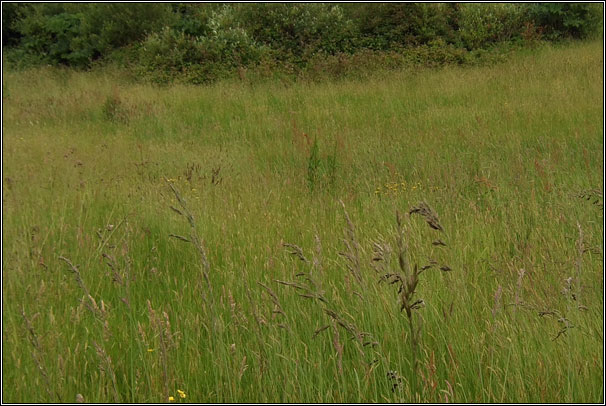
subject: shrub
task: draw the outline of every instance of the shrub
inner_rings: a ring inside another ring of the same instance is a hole
[[[542,27],[545,37],[551,40],[555,40],[567,38],[582,39],[586,38],[596,33],[602,23],[603,9],[603,4],[573,3],[538,3],[530,6],[530,14],[536,26]]]
[[[390,66],[400,63],[427,66],[466,63],[499,44],[520,40],[527,46],[541,39],[585,38],[598,32],[604,6],[597,4],[563,3],[516,4],[474,3],[381,3],[369,4],[357,3],[331,4],[309,3],[208,4],[176,3],[170,4],[102,3],[5,3],[3,7],[3,46],[14,48],[3,54],[13,69],[42,64],[58,64],[90,68],[96,63],[133,67],[130,71],[162,84],[174,80],[195,83],[208,82],[258,64],[264,65],[255,71],[264,77],[275,77],[276,72],[288,75],[307,74],[324,66],[332,78],[361,70],[351,64],[369,65],[352,54],[368,55],[367,50],[386,52],[386,57],[376,57],[372,64],[384,58]]]
[[[2,46],[14,46],[18,44],[21,38],[21,34],[19,31],[17,26],[18,22],[22,17],[23,12],[29,5],[22,3],[6,3],[2,2]]]
[[[26,17],[17,23],[17,29],[22,36],[21,44],[24,51],[28,53],[40,55],[42,59],[52,63],[60,63],[80,66],[86,64],[92,56],[92,51],[82,40],[82,29],[81,25],[82,15],[78,13],[69,13],[60,8],[50,7],[33,7],[28,9]]]
[[[426,44],[432,40],[440,38],[450,43],[455,41],[456,19],[456,6],[448,4],[404,3],[374,4],[348,4],[345,9],[347,14],[353,21],[359,34],[356,40],[358,46],[378,50],[389,50],[406,46]]]
[[[259,61],[264,51],[245,31],[233,22],[233,9],[228,5],[217,11],[213,12],[208,22],[209,34],[204,36],[193,36],[165,27],[160,33],[151,33],[141,45],[139,55],[140,71],[153,81],[165,84],[178,78],[183,82],[198,83],[208,82],[225,75],[238,67],[253,64]]]
[[[152,4],[130,3],[100,3],[95,4],[82,4],[84,33],[97,51],[104,55],[107,51],[135,43],[142,40],[151,32],[159,31],[163,26],[173,24],[176,18],[169,5],[158,3]]]
[[[162,4],[74,4],[42,3],[20,8],[19,19],[13,23],[14,30],[18,33],[20,40],[19,44],[25,53],[40,55],[45,62],[55,64],[63,64],[81,67],[89,65],[91,61],[113,50],[143,39],[147,33],[160,26],[160,22],[168,23],[172,14],[170,8]]]
[[[302,64],[309,56],[319,52],[330,54],[353,51],[353,43],[354,27],[352,22],[346,18],[340,6],[331,4],[279,4],[261,3],[242,5],[237,9],[238,19],[249,34],[259,42],[275,51],[276,57],[282,60],[289,60]]]
[[[516,38],[520,38],[521,33],[525,30],[528,19],[528,10],[526,6],[522,4],[500,3],[467,3],[461,5],[459,9],[460,15],[458,20],[460,37],[463,45],[470,49],[476,49],[485,47],[498,42],[511,40]]]
[[[137,71],[150,80],[157,83],[168,83],[172,81],[179,75],[184,75],[192,64],[201,64],[203,58],[203,54],[197,45],[196,38],[188,35],[182,32],[177,32],[166,26],[161,32],[150,34],[141,45],[139,49]],[[203,72],[208,74],[211,72]]]
[[[170,27],[177,31],[192,36],[204,36],[210,34],[210,29],[208,24],[213,12],[219,8],[220,4],[206,3],[180,3],[172,5],[176,18],[174,24]]]

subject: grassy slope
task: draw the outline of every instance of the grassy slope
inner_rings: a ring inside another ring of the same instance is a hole
[[[517,55],[500,66],[378,74],[371,80],[295,85],[222,83],[208,87],[154,87],[126,83],[108,72],[77,73],[47,69],[3,75],[3,401],[12,402],[72,401],[78,392],[90,401],[161,401],[181,388],[188,396],[181,401],[334,402],[388,401],[531,402],[603,402],[603,211],[575,195],[584,190],[603,187],[603,110],[602,43],[587,43]],[[454,270],[446,274],[434,269],[422,274],[417,293],[427,305],[414,315],[423,320],[418,369],[413,372],[408,320],[399,310],[398,294],[392,286],[376,283],[380,276],[370,267],[373,242],[385,241],[396,251],[395,209],[405,212],[424,198],[437,212],[446,232],[440,236],[419,218],[405,216],[405,233],[411,262],[422,265],[434,257]],[[274,280],[295,281],[297,272],[310,269],[286,253],[282,242],[295,243],[322,264],[312,270],[329,304],[298,297],[295,290]],[[213,295],[209,298],[196,248],[169,235],[190,236],[189,223],[169,208],[180,206],[163,178],[169,178],[187,202],[208,254]],[[342,255],[345,220],[339,198],[344,202],[360,246],[362,283],[353,278]],[[312,339],[315,329],[332,323],[321,307],[328,306],[360,331],[370,332],[379,347],[362,347],[341,327],[329,328]],[[59,254],[78,264],[84,282],[97,304],[107,308],[96,317],[80,301],[84,294]],[[313,192],[309,189],[309,147],[304,134],[318,141],[320,167]],[[173,345],[160,321],[154,323],[146,300],[160,316],[164,310],[170,320]],[[103,252],[114,258],[122,284],[112,281],[112,270],[104,263]],[[258,281],[273,290],[285,314],[271,313],[275,306]],[[578,302],[559,293],[571,275]],[[37,336],[38,348],[29,343],[22,308]],[[394,392],[386,373],[395,370],[403,380]],[[553,341],[564,324],[557,318],[564,317],[575,327]],[[595,249],[578,256],[579,223],[585,246]],[[559,316],[537,316],[539,310],[556,310]],[[430,245],[436,237],[447,242],[447,248]],[[326,169],[331,156],[336,158],[336,170]],[[37,368],[35,358],[42,364],[50,385]]]

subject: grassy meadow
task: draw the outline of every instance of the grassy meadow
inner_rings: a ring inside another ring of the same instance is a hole
[[[205,87],[179,85],[159,87],[134,82],[109,69],[81,72],[52,68],[3,73],[2,202],[2,385],[4,402],[340,402],[604,402],[603,143],[603,43],[587,42],[515,52],[506,63],[488,66],[378,72],[363,80],[313,81],[225,81]]]

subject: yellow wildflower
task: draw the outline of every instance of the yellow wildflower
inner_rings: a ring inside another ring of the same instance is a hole
[[[175,400],[176,399],[172,396],[169,396],[168,400],[171,402],[174,402]]]
[[[182,399],[186,398],[186,393],[183,391],[179,389],[177,391],[181,399],[182,397]]]

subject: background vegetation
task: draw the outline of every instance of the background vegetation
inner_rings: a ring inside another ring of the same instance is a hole
[[[100,64],[114,64],[130,70],[133,78],[158,82],[208,83],[220,78],[246,75],[251,70],[258,76],[271,78],[329,71],[334,78],[371,70],[377,64],[433,66],[447,64],[472,64],[481,61],[492,62],[493,57],[512,47],[532,45],[541,40],[558,41],[570,39],[584,39],[598,34],[603,16],[603,4],[555,3],[489,4],[473,3],[331,4],[161,4],[3,3],[3,44],[7,63],[16,68],[48,64],[87,68]]]

